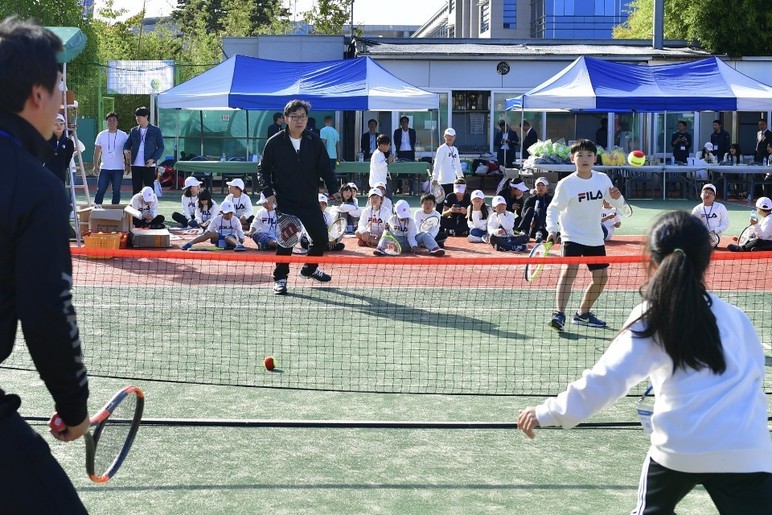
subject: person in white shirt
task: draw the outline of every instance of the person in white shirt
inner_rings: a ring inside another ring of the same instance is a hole
[[[139,228],[141,227],[153,229],[161,229],[165,228],[164,223],[165,217],[158,214],[158,199],[151,187],[144,186],[141,191],[133,196],[129,204],[140,216],[134,216],[132,220],[134,227]]]
[[[357,243],[359,246],[370,247],[376,246],[384,230],[389,218],[392,214],[390,210],[383,209],[382,202],[383,194],[379,188],[372,188],[368,194],[368,204],[362,211],[356,231]]]
[[[248,229],[253,219],[253,208],[251,200],[248,194],[244,193],[245,186],[242,179],[237,178],[226,183],[229,188],[229,193],[224,200],[232,202],[235,210],[235,217],[242,223],[242,229]]]
[[[603,209],[601,213],[601,228],[603,232],[603,237],[604,241],[609,241],[612,237],[615,231],[615,229],[621,227],[621,217],[618,211],[614,208],[605,200],[603,202]]]
[[[374,188],[379,189],[382,194],[382,200],[381,204],[384,210],[388,211],[390,215],[394,213],[394,206],[391,199],[388,196],[388,192],[386,184],[382,182],[377,182],[374,186]]]
[[[720,513],[747,514],[768,514],[772,505],[772,445],[767,419],[767,400],[762,387],[765,375],[764,350],[754,326],[741,310],[706,291],[704,276],[713,251],[706,228],[686,211],[664,213],[651,227],[646,243],[650,276],[642,292],[644,302],[634,308],[622,329],[596,364],[562,393],[534,407],[527,407],[519,413],[518,428],[531,438],[535,437],[534,428],[548,426],[572,427],[626,395],[633,386],[649,378],[655,397],[651,425],[651,446],[643,464],[634,514],[655,513],[673,513],[678,502],[699,483],[703,485]]]
[[[411,212],[409,204],[404,200],[399,200],[395,205],[395,212],[389,219],[387,223],[389,232],[399,242],[403,252],[410,251],[414,253],[418,250],[418,244],[416,240],[417,229],[415,221],[411,216]],[[382,241],[379,241],[378,245],[372,253],[377,256],[384,256],[385,254],[382,249]]]
[[[488,227],[489,209],[485,202],[485,193],[481,190],[474,190],[471,195],[471,207],[467,212],[467,222],[469,229],[468,241],[472,243],[488,243],[489,239],[488,232]]]
[[[251,237],[257,246],[258,250],[264,250],[275,249],[277,245],[277,237],[276,233],[277,227],[277,215],[273,204],[266,207],[264,203],[257,211],[246,235],[247,237]],[[260,205],[260,200],[257,204]]]
[[[379,135],[377,141],[378,145],[376,150],[373,152],[370,162],[369,185],[372,189],[379,183],[387,184],[389,177],[388,164],[393,162],[393,156],[386,156],[389,151],[390,139],[387,135]]]
[[[219,205],[212,199],[211,192],[207,189],[203,189],[199,194],[196,209],[195,218],[197,226],[198,227],[206,229],[213,218],[219,214]]]
[[[457,134],[453,128],[447,128],[444,133],[444,143],[438,147],[433,164],[432,185],[440,184],[443,188],[446,196],[453,191],[453,184],[456,179],[463,179],[463,171],[461,165],[458,149],[453,145]]]
[[[216,217],[212,219],[205,233],[185,244],[180,248],[183,250],[188,250],[197,243],[208,240],[219,248],[232,249],[235,251],[242,251],[246,250],[243,244],[245,239],[245,235],[242,229],[241,223],[235,216],[235,207],[231,201],[225,200],[220,207],[220,212]]]
[[[751,217],[749,221],[751,234],[749,240],[742,246],[734,244],[727,245],[728,250],[733,251],[752,251],[772,250],[772,215],[772,200],[767,197],[760,197],[756,203],[756,212]]]
[[[179,224],[181,228],[193,227],[197,227],[196,216],[196,208],[198,204],[198,196],[200,192],[200,186],[202,183],[192,176],[188,176],[185,180],[181,198],[182,212],[172,212],[172,218]]]
[[[105,117],[108,128],[100,132],[96,137],[93,158],[93,173],[98,176],[97,183],[97,190],[94,201],[97,206],[102,204],[108,185],[112,185],[112,204],[120,204],[121,193],[120,193],[124,172],[128,168],[126,164],[123,149],[128,137],[126,133],[118,128],[118,115],[114,112],[109,112]]]
[[[487,228],[489,242],[495,250],[505,252],[523,252],[528,250],[527,248],[528,234],[523,234],[516,235],[514,231],[515,223],[515,216],[512,212],[507,210],[507,203],[503,196],[495,196],[492,201],[493,211],[488,217]]]
[[[416,235],[416,241],[419,247],[423,247],[429,250],[430,254],[438,257],[443,256],[445,252],[442,247],[447,236],[443,233],[440,233],[440,214],[436,209],[436,199],[433,194],[429,193],[421,196],[421,208],[416,211],[413,216],[418,232]],[[431,218],[434,222],[428,230],[421,230],[425,221]]]
[[[342,186],[339,191],[341,198],[341,202],[337,209],[339,214],[345,214],[347,222],[346,233],[349,234],[353,234],[358,223],[361,212],[356,194],[357,188],[354,183],[347,183]]]
[[[702,203],[694,207],[691,214],[698,217],[712,235],[712,240],[714,244],[714,248],[719,245],[721,235],[729,226],[729,215],[726,207],[722,204],[715,201],[716,195],[716,188],[713,184],[707,183],[702,188],[701,195]]]
[[[592,167],[596,160],[597,148],[592,141],[584,139],[575,143],[571,149],[571,158],[577,170],[557,183],[554,196],[547,209],[547,242],[557,242],[559,227],[561,232],[561,252],[563,256],[606,256],[603,233],[598,222],[601,218],[602,200],[607,200],[613,207],[620,208],[624,203],[624,198],[606,174],[593,171]],[[601,294],[607,281],[607,263],[587,264],[593,278],[585,291],[579,309],[574,315],[572,323],[597,328],[605,327],[606,323],[596,317],[590,310]],[[570,297],[572,286],[578,271],[578,264],[562,265],[556,289],[556,309],[548,325],[562,332],[565,323],[564,311]]]

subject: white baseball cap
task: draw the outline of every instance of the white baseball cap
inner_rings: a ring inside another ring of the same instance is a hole
[[[358,192],[359,190],[357,186],[354,182],[348,182],[347,185]]]
[[[542,184],[546,186],[549,186],[549,181],[544,177],[540,177],[536,179],[535,184]]]
[[[453,136],[455,137],[456,135],[456,131],[452,128],[448,128],[444,131],[444,135]]]
[[[230,201],[224,201],[220,206],[220,213],[235,213],[235,209],[234,204]]]
[[[716,149],[715,148],[711,142],[706,142],[704,146],[704,148],[705,148],[712,151]]]
[[[141,190],[141,194],[144,201],[150,203],[148,202],[153,202],[156,198],[155,194],[152,188],[146,186]]]
[[[411,211],[408,202],[404,200],[401,200],[396,203],[395,208],[396,213],[399,218],[409,218],[411,215]]]
[[[495,196],[492,201],[493,208],[500,204],[502,204],[506,205],[506,201],[503,196]]]
[[[512,187],[524,192],[528,191],[528,187],[523,183],[522,179],[518,178],[514,178],[510,183],[510,187]]]
[[[320,193],[319,195],[318,193],[318,202],[323,203],[321,202],[328,203],[328,197],[324,194]]]
[[[477,198],[485,200],[485,195],[483,191],[481,190],[474,190],[471,195],[472,200],[473,199]]]
[[[185,179],[184,184],[184,188],[182,189],[188,188],[194,186],[199,186],[203,183],[195,178],[196,177],[190,176]]]
[[[368,197],[375,195],[377,195],[381,197],[383,196],[383,193],[377,187],[373,187],[375,188],[370,189],[368,193]]]
[[[715,195],[717,190],[716,189],[715,185],[714,185],[710,183],[706,183],[702,188],[702,190],[709,189],[713,191],[714,195]]]
[[[246,189],[245,188],[244,182],[241,178],[237,178],[225,183],[229,186],[232,186],[237,187],[242,190]]]
[[[771,198],[765,197],[760,197],[756,202],[755,206],[759,209],[766,210],[772,210],[772,200],[769,199]]]
[[[464,193],[466,190],[466,184],[454,184],[453,187],[453,192],[456,193]]]
[[[375,188],[379,188],[381,187],[385,189],[386,189],[386,184],[382,182],[376,182],[373,187]]]
[[[56,116],[56,120],[62,122],[66,122],[65,117],[61,114],[57,114]]]

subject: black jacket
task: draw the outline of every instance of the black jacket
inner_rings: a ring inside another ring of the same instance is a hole
[[[369,130],[362,134],[360,141],[360,149],[364,156],[364,161],[370,161],[372,154],[370,147],[370,134]],[[375,147],[377,150],[377,138],[379,134],[377,132],[375,133],[376,143]]]
[[[397,152],[399,152],[401,144],[402,138],[402,131],[401,127],[393,131],[392,143]],[[411,149],[414,153],[417,139],[416,131],[412,128],[408,128],[408,136]]]
[[[54,135],[48,142],[53,151],[53,155],[46,161],[44,166],[52,172],[56,177],[65,183],[69,170],[69,165],[74,153],[74,142],[63,134],[62,137],[57,139]]]
[[[523,140],[523,150],[522,157],[524,160],[530,158],[530,154],[527,149],[538,141],[538,137],[535,130],[530,126],[529,129],[526,133]]]
[[[40,375],[54,399],[57,410],[66,424],[77,425],[87,417],[88,380],[82,357],[79,336],[71,294],[72,266],[69,247],[68,206],[61,181],[40,164],[51,156],[51,147],[29,123],[14,114],[0,113],[0,154],[3,158],[0,168],[4,184],[0,191],[0,317],[0,362],[4,361],[12,351],[19,321],[28,348]],[[5,396],[4,391],[0,390],[0,402]]]
[[[263,194],[267,197],[275,194],[280,212],[283,207],[292,208],[318,206],[319,181],[324,180],[330,195],[336,193],[339,188],[324,144],[316,133],[306,130],[301,139],[300,150],[296,152],[290,140],[288,129],[285,129],[267,141],[262,158],[261,171],[264,184]]]

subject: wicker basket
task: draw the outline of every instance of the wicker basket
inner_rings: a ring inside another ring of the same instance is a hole
[[[106,233],[99,232],[95,233],[87,233],[83,235],[84,244],[86,248],[114,250],[115,249],[125,248],[126,234],[119,232]],[[87,256],[94,259],[108,259],[112,256]]]

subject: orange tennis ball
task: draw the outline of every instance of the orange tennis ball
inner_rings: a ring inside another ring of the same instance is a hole
[[[269,356],[264,359],[264,364],[265,368],[269,371],[271,371],[275,369],[275,361],[273,357]]]
[[[628,160],[629,164],[635,167],[642,166],[645,162],[645,155],[642,151],[638,150],[633,150],[635,151],[630,152],[628,156]]]

